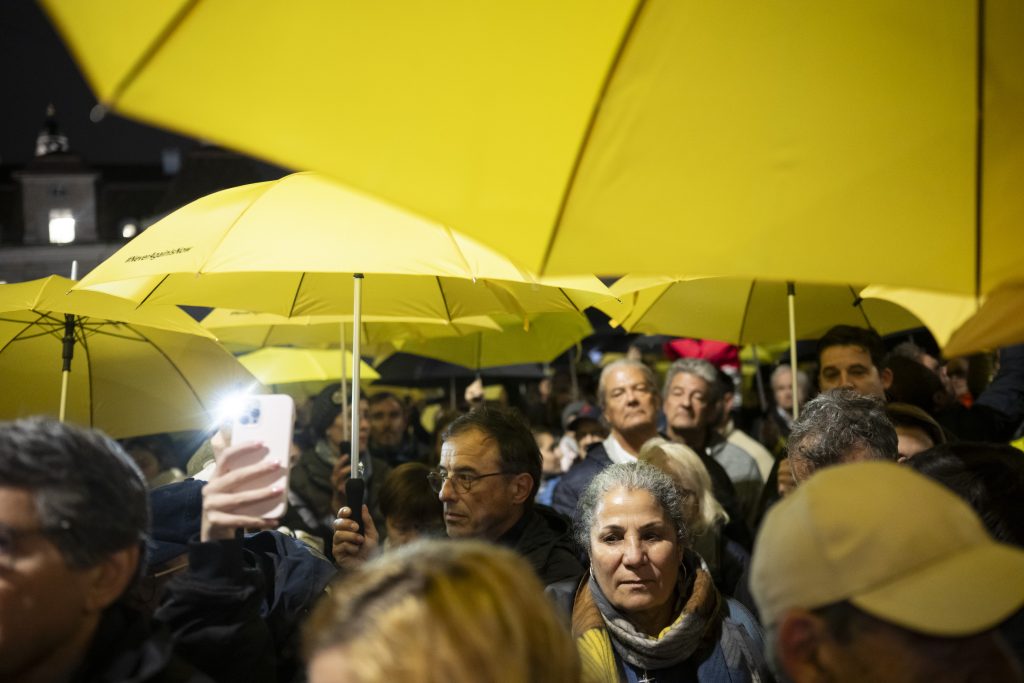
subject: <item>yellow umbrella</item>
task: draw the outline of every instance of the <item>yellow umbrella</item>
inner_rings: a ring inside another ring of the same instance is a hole
[[[0,394],[0,418],[9,419],[37,414],[66,414],[67,420],[102,429],[116,438],[163,432],[205,428],[212,423],[218,402],[230,392],[258,385],[255,379],[186,314],[175,307],[154,307],[138,310],[129,302],[95,292],[67,292],[73,281],[53,276],[42,280],[0,286],[0,373],[8,390]],[[74,344],[65,343],[68,331]],[[63,354],[65,371],[60,367]]]
[[[575,313],[548,313],[535,316],[528,328],[512,316],[494,316],[501,325],[501,331],[481,331],[468,333],[458,337],[402,341],[394,345],[396,350],[452,363],[476,370],[492,367],[526,363],[549,362],[593,332],[592,328],[584,315]]]
[[[535,278],[503,256],[437,224],[342,187],[314,173],[299,173],[274,181],[227,189],[194,201],[150,227],[85,276],[76,288],[110,293],[144,304],[190,304],[265,312],[288,316],[354,314],[355,273],[364,274],[362,314],[403,319],[409,322],[454,322],[466,317],[508,311],[527,317],[536,311],[579,311],[610,296],[606,287],[594,276],[549,279]]]
[[[861,294],[887,299],[896,302],[912,311],[926,323],[947,357],[961,356],[1024,342],[1024,287],[1018,282],[1001,286],[984,297],[977,297],[918,290],[877,287],[866,288]]]
[[[622,300],[620,317],[615,318],[616,308],[601,306],[620,325],[628,331],[650,334],[672,334],[725,341],[737,344],[762,344],[790,339],[787,291],[787,283],[735,278],[700,278],[681,280],[669,277],[626,276],[612,285],[611,291]],[[847,324],[873,327],[882,334],[921,326],[919,320],[906,310],[891,302],[872,299],[862,300],[858,293],[860,287],[796,283],[795,288],[795,339],[815,339],[834,325]]]
[[[352,334],[351,316],[307,316],[285,317],[272,314],[224,309],[214,309],[200,323],[217,337],[218,341],[232,352],[246,352],[265,347],[290,346],[305,348],[331,348],[343,346]],[[470,331],[485,329],[497,330],[501,327],[486,315],[464,318],[452,323],[434,322],[408,322],[391,318],[363,315],[361,327],[361,348],[370,356],[376,355],[382,347],[400,339],[456,336]]]
[[[303,382],[326,381],[337,380],[341,375],[341,363],[337,351],[326,349],[311,349],[268,347],[237,357],[240,363],[265,385],[276,385]],[[363,381],[370,381],[380,378],[374,369],[364,362],[360,362],[360,376]],[[345,351],[345,361],[350,367],[352,362],[352,353]]]
[[[836,283],[863,281],[979,295],[1021,272],[1024,253],[1021,198],[1024,187],[1024,7],[1010,0],[956,2],[869,0],[841,3],[800,0],[741,4],[670,0],[450,3],[347,3],[325,0],[296,3],[163,2],[44,0],[44,6],[71,48],[100,102],[126,115],[218,142],[296,168],[313,169],[479,238],[537,273],[693,273]]]

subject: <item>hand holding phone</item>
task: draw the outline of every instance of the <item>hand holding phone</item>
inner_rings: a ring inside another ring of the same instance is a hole
[[[247,475],[240,475],[233,485],[234,493],[261,490],[267,495],[238,508],[236,514],[267,519],[279,519],[286,511],[291,444],[295,418],[294,401],[289,395],[257,395],[246,398],[231,424],[231,449],[224,450],[217,459],[217,473],[225,474],[264,463],[269,464],[266,470],[247,469]],[[259,444],[264,448],[233,450],[248,444]],[[276,489],[276,496],[269,496],[267,489]],[[276,467],[268,467],[272,462]]]

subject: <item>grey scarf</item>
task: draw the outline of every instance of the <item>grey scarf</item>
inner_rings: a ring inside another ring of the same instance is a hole
[[[633,666],[648,670],[668,668],[687,660],[697,649],[709,629],[718,619],[720,600],[706,565],[698,556],[688,552],[682,567],[689,568],[689,572],[680,571],[679,593],[683,602],[674,621],[661,637],[654,638],[637,630],[628,619],[612,605],[604,595],[593,576],[589,580],[589,588],[608,629],[612,644],[619,656]]]

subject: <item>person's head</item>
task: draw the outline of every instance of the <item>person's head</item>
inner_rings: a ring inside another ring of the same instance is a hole
[[[783,410],[791,412],[793,407],[792,371],[790,365],[779,365],[772,371],[770,383],[776,405]],[[799,405],[801,406],[805,403],[810,392],[810,381],[804,370],[797,369],[797,382],[799,394]]]
[[[559,437],[551,429],[544,427],[534,427],[530,429],[534,437],[536,445],[541,454],[542,464],[542,473],[546,475],[556,475],[562,472],[561,462],[562,460],[562,455],[558,447]]]
[[[1024,547],[1024,507],[1020,504],[1024,493],[1024,453],[1011,446],[1003,444],[962,442],[954,444],[943,444],[921,453],[908,462],[912,468],[952,490],[973,508],[993,537],[1002,542]]]
[[[592,574],[605,597],[641,631],[657,633],[672,617],[682,559],[686,546],[686,531],[681,495],[670,477],[646,462],[637,461],[608,466],[594,478],[579,499],[575,532],[578,544],[589,554]]]
[[[691,449],[683,444],[667,442],[665,443],[653,443],[641,451],[640,459],[649,463],[671,477],[683,500],[684,521],[691,541],[717,525],[727,523],[730,518],[713,494],[710,474],[698,455]]]
[[[875,396],[884,400],[885,392],[892,380],[892,373],[884,366],[885,350],[881,338],[875,330],[846,325],[839,325],[830,329],[818,340],[817,351],[819,370],[819,387],[823,391],[844,387],[852,389],[862,394]]]
[[[310,683],[375,683],[379,681],[402,681],[406,683],[505,681],[512,683],[579,680],[580,668],[575,646],[529,565],[515,552],[489,543],[434,541],[421,541],[385,554],[343,578],[319,604],[305,627],[305,645]]]
[[[445,431],[439,470],[432,475],[432,482],[444,507],[446,529],[450,537],[496,540],[513,526],[531,505],[541,480],[541,457],[532,433],[520,415],[512,409],[484,406],[457,418]]]
[[[898,439],[894,428],[886,415],[882,401],[869,395],[863,395],[849,389],[835,389],[821,394],[808,402],[793,425],[788,444],[788,453],[793,476],[797,483],[805,481],[817,470],[841,463],[875,459],[896,461],[898,454]]]
[[[144,539],[149,523],[147,484],[136,466],[116,443],[99,432],[43,419],[30,419],[0,424],[0,680],[15,680],[42,665],[45,660],[77,647],[79,657],[84,652],[104,610],[123,596],[138,576]]]
[[[608,430],[602,420],[602,410],[590,402],[578,401],[567,406],[562,413],[562,421],[563,429],[575,439],[580,453],[585,453],[590,446],[604,440],[608,435]]]
[[[893,425],[897,434],[898,442],[898,459],[902,462],[912,458],[921,452],[946,442],[945,435],[940,425],[927,413],[918,406],[896,402],[891,402],[886,405],[886,413]]]
[[[685,358],[674,361],[666,374],[664,410],[669,429],[674,433],[704,432],[712,426],[718,417],[724,392],[724,388],[715,366],[705,360],[692,358]]]
[[[598,386],[598,400],[605,419],[612,431],[627,438],[634,436],[641,440],[645,440],[657,432],[657,414],[660,407],[660,398],[654,374],[649,367],[639,361],[629,360],[618,360],[606,366],[601,373]]]
[[[993,541],[968,505],[947,489],[905,467],[883,461],[846,464],[821,472],[769,511],[759,533],[752,558],[750,586],[768,634],[769,653],[791,681],[921,681],[1020,680],[994,628],[1024,605],[1024,551]],[[913,514],[907,514],[907,504],[913,504]]]
[[[422,463],[405,463],[390,471],[381,486],[378,498],[380,510],[385,520],[388,545],[392,547],[403,545],[424,536],[443,536],[445,531],[442,505],[431,488],[427,478],[431,468]]]
[[[405,437],[408,425],[406,409],[401,400],[395,394],[388,392],[381,392],[368,397],[369,440],[375,447],[392,448],[399,446]]]
[[[324,439],[337,449],[346,440],[345,436],[348,432],[347,423],[352,417],[342,410],[342,396],[340,392],[340,384],[336,383],[327,386],[314,397],[310,406],[309,430],[313,439]],[[369,423],[367,417],[367,410],[368,404],[365,398],[360,399],[360,414],[359,435],[361,447],[365,448],[369,434]]]

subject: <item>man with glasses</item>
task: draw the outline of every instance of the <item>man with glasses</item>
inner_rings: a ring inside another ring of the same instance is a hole
[[[170,640],[149,633],[143,615],[124,605],[124,597],[138,577],[149,518],[147,487],[138,469],[115,442],[99,433],[47,420],[26,420],[0,424],[0,681],[121,680],[146,681],[170,680],[209,681],[173,656]]]
[[[533,505],[541,477],[541,456],[529,427],[515,412],[504,408],[481,407],[454,420],[444,433],[439,467],[428,475],[428,481],[443,503],[446,532],[451,539],[471,538],[491,541],[516,550],[529,562],[545,585],[578,578],[584,571],[574,552],[568,521],[549,508]],[[366,538],[355,533],[355,522],[345,516],[351,512],[343,508],[342,518],[335,522],[335,557],[339,552],[361,556],[369,555],[376,540],[376,531],[365,513]]]

